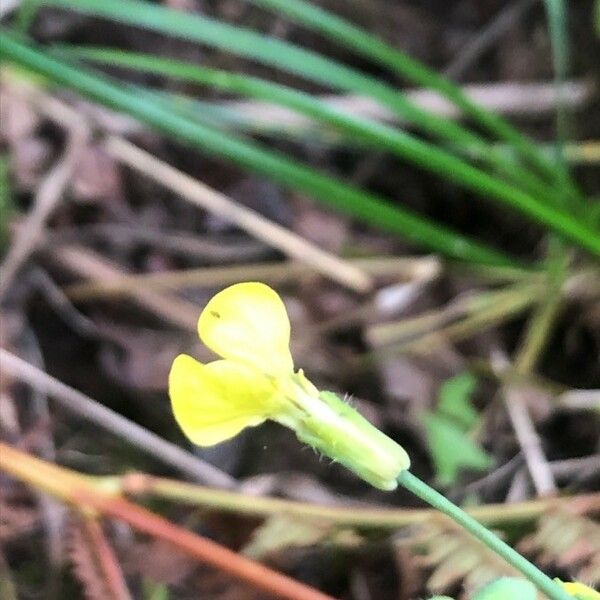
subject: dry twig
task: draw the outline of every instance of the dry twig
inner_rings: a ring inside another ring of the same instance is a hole
[[[95,401],[84,394],[64,384],[4,349],[0,347],[0,363],[3,371],[26,383],[35,389],[52,397],[65,409],[89,421],[93,422],[146,452],[162,462],[175,468],[186,475],[218,487],[230,488],[235,486],[235,480],[223,472],[171,443]]]
[[[39,186],[35,195],[33,207],[28,216],[23,226],[17,233],[0,268],[0,300],[5,297],[19,269],[37,245],[46,223],[60,201],[74,169],[78,155],[87,138],[88,130],[80,117],[71,121],[68,130],[68,138],[64,152],[53,167],[49,171]]]
[[[170,324],[188,331],[195,330],[200,311],[200,307],[171,293],[163,291],[159,292],[139,286],[129,295],[137,304],[156,315]],[[93,251],[85,248],[64,246],[54,250],[52,254],[53,260],[62,266],[84,278],[96,283],[103,283],[109,285],[113,280],[128,276],[126,272]]]
[[[447,517],[433,509],[413,509],[378,506],[326,505],[262,496],[251,496],[238,491],[217,490],[194,484],[138,473],[128,475],[101,478],[105,486],[137,497],[146,496],[165,499],[214,510],[256,517],[264,517],[281,514],[300,519],[331,522],[340,527],[356,526],[361,528],[392,529],[437,520],[449,522]],[[496,526],[532,521],[549,510],[571,504],[574,499],[567,497],[549,497],[511,504],[494,504],[475,506],[465,509],[469,514],[485,525]],[[600,493],[577,496],[577,502],[588,512],[600,512]]]
[[[326,276],[358,292],[367,292],[372,289],[373,283],[369,275],[342,259],[322,250],[300,236],[273,222],[254,211],[243,206],[217,191],[171,166],[119,136],[109,134],[105,141],[105,149],[115,159],[174,191],[189,202],[229,220],[248,232],[255,237],[280,250],[290,257],[305,263]],[[19,92],[35,104],[42,113],[65,126],[72,118],[82,119],[81,115],[67,104],[30,85],[19,83]],[[91,128],[92,124],[88,122],[86,127]]]
[[[118,276],[108,281],[95,281],[73,284],[64,289],[69,298],[78,301],[107,297],[117,297],[123,295],[131,295],[134,291],[142,288],[155,289],[179,289],[187,287],[222,287],[243,280],[250,271],[256,279],[272,285],[282,285],[311,274],[313,271],[309,265],[296,261],[248,263],[240,265],[196,268],[154,273]],[[432,277],[441,270],[441,263],[436,257],[383,257],[367,259],[355,259],[347,262],[354,265],[374,278],[385,277],[400,281],[420,280],[427,277]]]
[[[474,102],[492,111],[503,114],[534,115],[554,110],[556,106],[555,88],[553,83],[535,83],[503,82],[495,84],[475,85],[464,86],[463,89]],[[290,109],[260,101],[228,101],[221,104],[245,117],[257,127],[269,130],[274,128],[315,129],[315,123],[309,118]],[[347,114],[383,121],[398,121],[398,115],[382,106],[376,101],[362,96],[348,95],[333,95],[320,98],[330,107]],[[450,102],[433,91],[420,89],[406,92],[406,97],[421,108],[447,118],[458,118],[461,112]],[[590,101],[594,94],[594,86],[592,82],[580,81],[570,81],[564,83],[564,92],[565,102],[568,107],[578,107]]]
[[[373,286],[373,282],[367,274],[349,263],[317,247],[300,236],[269,220],[258,213],[239,204],[226,196],[178,170],[124,139],[111,135],[106,141],[105,146],[110,155],[160,184],[169,188],[191,203],[230,221],[271,246],[280,250],[293,259],[306,263],[322,274],[359,292],[368,292]]]

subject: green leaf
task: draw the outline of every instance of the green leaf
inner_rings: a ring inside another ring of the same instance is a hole
[[[454,483],[461,469],[466,468],[477,470],[486,470],[492,462],[491,457],[474,443],[465,432],[463,428],[452,419],[440,414],[430,412],[424,415],[425,430],[431,454],[435,465],[437,477],[440,484],[446,486]]]
[[[482,171],[470,166],[464,172],[465,162],[455,157],[447,150],[415,138],[391,126],[365,118],[345,114],[310,95],[285,86],[262,79],[163,58],[154,55],[134,53],[107,48],[62,46],[57,47],[61,54],[114,66],[123,66],[127,68],[178,78],[287,107],[326,124],[361,142],[371,144],[380,150],[389,151],[403,159],[414,162],[427,169],[437,170],[433,163],[439,164],[438,174],[454,178],[460,173],[467,174],[466,185],[475,185],[474,189],[488,193],[489,188],[480,189],[481,181],[468,175]],[[517,169],[517,164],[508,160],[499,170],[504,179],[509,178],[511,186],[518,187],[536,197],[558,200],[563,198],[563,194],[557,195],[557,191],[545,185],[526,169]],[[480,160],[494,155],[489,146],[469,145],[469,153],[477,155]],[[484,176],[483,185],[487,182],[490,176]]]
[[[505,577],[497,580],[487,585],[473,596],[473,600],[536,600],[537,596],[537,592],[535,586],[529,582],[521,579]]]
[[[226,23],[197,14],[187,13],[133,0],[43,0],[44,5],[62,7],[134,25],[225,50],[289,72],[330,87],[370,96],[429,133],[453,143],[460,142],[480,147],[484,140],[482,136],[453,122],[426,111],[409,100],[401,91],[386,84],[381,80],[367,75],[316,53],[246,28],[233,26]],[[543,220],[544,213],[552,218],[544,209],[548,200],[554,197],[556,180],[547,195],[518,194],[517,190],[505,189],[501,186],[489,191],[491,196],[500,196],[506,201],[510,198],[523,209],[536,211],[535,204],[540,203],[537,219]],[[481,159],[504,173],[518,173],[517,180],[525,182],[534,174],[522,165],[514,162],[507,164],[501,156],[490,152],[481,154]],[[546,167],[546,174],[556,179],[555,167],[548,164],[544,157],[530,141],[528,145]],[[516,149],[520,147],[519,142],[525,139],[515,131],[516,137],[509,136]],[[494,114],[479,110],[494,121]],[[476,173],[469,173],[467,179],[477,179]],[[468,103],[461,108],[474,107],[474,103]],[[569,215],[565,214],[560,218],[569,220]],[[569,187],[565,193],[574,191]],[[447,81],[438,76],[442,82]],[[340,37],[339,41],[347,39]]]
[[[509,143],[512,149],[547,176],[554,180],[564,197],[572,199],[575,205],[581,204],[583,197],[565,170],[540,154],[539,146],[526,137],[503,118],[472,101],[461,88],[444,76],[429,68],[424,64],[388,44],[367,31],[310,2],[303,0],[246,0],[253,3],[273,10],[288,17],[292,20],[320,33],[336,43],[345,46],[354,52],[378,63],[414,84],[435,90],[462,111],[465,115],[490,133]]]
[[[474,120],[490,132],[507,142],[548,175],[554,178],[553,165],[542,157],[536,145],[511,126],[506,120],[471,101],[460,87],[419,61],[386,43],[370,32],[364,30],[312,3],[301,0],[248,0],[257,5],[268,8],[323,35],[358,54],[375,61],[406,79],[414,84],[435,90],[459,108],[465,115]]]
[[[436,411],[427,413],[424,418],[426,434],[430,450],[435,466],[438,481],[443,485],[449,485],[454,483],[461,469],[468,468],[479,470],[486,470],[491,463],[491,459],[469,436],[468,432],[477,423],[478,415],[471,402],[471,397],[477,382],[475,377],[470,372],[464,372],[445,381],[440,390],[440,398]]]
[[[406,97],[401,91],[386,84],[383,80],[372,77],[338,62],[306,49],[243,27],[236,26],[198,14],[174,10],[144,2],[132,0],[41,0],[44,5],[62,7],[165,33],[171,36],[186,39],[222,49],[305,78],[329,87],[373,97],[415,125],[427,132],[453,143],[462,141],[467,144],[481,145],[484,139],[481,135],[466,128],[460,124],[425,110]],[[482,156],[483,160],[510,173],[511,165],[507,165],[501,156],[489,153]],[[519,165],[512,164],[512,170],[520,169]],[[521,172],[527,178],[526,169]]]
[[[54,58],[48,53],[26,44],[3,29],[0,29],[0,39],[3,55],[23,67],[27,67],[106,105],[122,111],[159,130],[204,152],[227,160],[266,176],[273,180],[311,195],[330,207],[417,243],[425,244],[431,249],[460,259],[487,264],[512,264],[511,260],[504,255],[455,232],[388,202],[380,196],[364,191],[318,172],[248,139],[225,134],[218,129],[191,119],[177,110],[169,110],[164,101],[149,93],[141,93],[99,74]],[[598,240],[598,253],[600,256],[600,240]]]
[[[477,382],[476,378],[469,372],[464,372],[445,381],[441,388],[439,395],[440,399],[436,410],[446,416],[454,418],[466,430],[472,427],[477,420],[478,415],[471,402],[471,397]]]

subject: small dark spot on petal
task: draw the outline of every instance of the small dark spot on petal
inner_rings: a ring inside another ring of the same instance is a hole
[[[210,313],[212,316],[218,319],[222,318],[221,317],[221,314],[219,312],[212,310],[211,309]]]

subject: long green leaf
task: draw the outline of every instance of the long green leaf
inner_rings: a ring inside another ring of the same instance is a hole
[[[457,181],[479,192],[495,194],[489,187],[483,187],[475,172],[481,174],[480,170],[469,165],[446,151],[384,124],[369,119],[348,115],[331,107],[310,95],[291,88],[261,79],[154,56],[111,49],[61,46],[59,51],[70,57],[74,56],[107,64],[178,78],[288,107],[353,136],[360,141],[366,141],[382,150],[389,151],[404,159]],[[553,189],[541,184],[536,178],[525,172],[519,179],[520,185],[501,183],[509,196],[512,188],[521,187],[536,198],[552,197],[556,203],[563,198]],[[486,175],[483,180],[488,181],[496,178]],[[426,161],[418,158],[427,155]],[[440,166],[436,171],[437,162]]]
[[[227,159],[286,185],[312,195],[328,206],[388,231],[398,234],[413,242],[451,257],[471,262],[501,265],[516,263],[502,253],[491,249],[449,229],[432,223],[405,210],[391,205],[383,199],[318,173],[278,153],[266,150],[258,144],[231,136],[226,136],[220,131],[167,110],[161,102],[155,101],[148,95],[133,94],[117,82],[113,82],[108,78],[56,59],[20,40],[0,27],[0,49],[3,56],[21,66],[43,75],[56,82],[69,87],[108,106],[127,113],[152,126],[204,152]]]
[[[114,65],[134,66],[153,72],[177,77],[281,103],[323,120],[408,160],[471,189],[491,196],[558,231],[591,249],[597,245],[600,249],[600,240],[596,234],[568,213],[539,202],[533,197],[461,161],[452,155],[404,133],[377,122],[359,119],[336,111],[306,94],[262,80],[146,55],[134,55],[116,50],[79,50],[80,55],[104,61]]]
[[[508,175],[526,180],[534,176],[521,165],[512,161],[506,162],[504,156],[484,151],[485,142],[483,138],[457,123],[433,114],[417,106],[398,90],[375,78],[370,77],[333,60],[283,41],[240,27],[235,26],[197,14],[191,14],[169,9],[138,0],[40,0],[43,5],[58,6],[146,28],[229,51],[300,76],[328,87],[370,96],[423,130],[444,140],[473,147],[482,161]]]
[[[305,0],[246,0],[257,5],[271,9],[329,37],[337,43],[352,49],[361,55],[373,59],[416,84],[436,90],[462,110],[464,114],[472,118],[502,140],[508,142],[523,156],[529,160],[551,178],[557,178],[556,165],[547,159],[530,140],[513,127],[504,119],[471,101],[459,86],[427,67],[419,61],[396,49],[376,37],[343,19]],[[572,187],[564,188],[564,192],[573,193]],[[563,178],[559,177],[558,183],[563,183]]]

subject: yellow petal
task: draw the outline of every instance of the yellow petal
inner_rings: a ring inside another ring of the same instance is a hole
[[[233,285],[216,294],[209,302],[199,318],[198,329],[200,337],[207,346],[223,358],[240,361],[272,374],[293,371],[293,362],[289,349],[290,325],[284,304],[278,294],[264,283],[248,282]]]
[[[220,360],[204,365],[187,355],[180,355],[174,360],[169,376],[169,393],[175,418],[186,436],[194,443],[201,446],[210,446],[233,437],[246,427],[259,425],[277,408],[276,389],[274,383],[258,371],[246,365],[226,360]]]
[[[571,595],[580,600],[600,600],[600,593],[579,582],[560,582],[559,580],[560,585]]]

